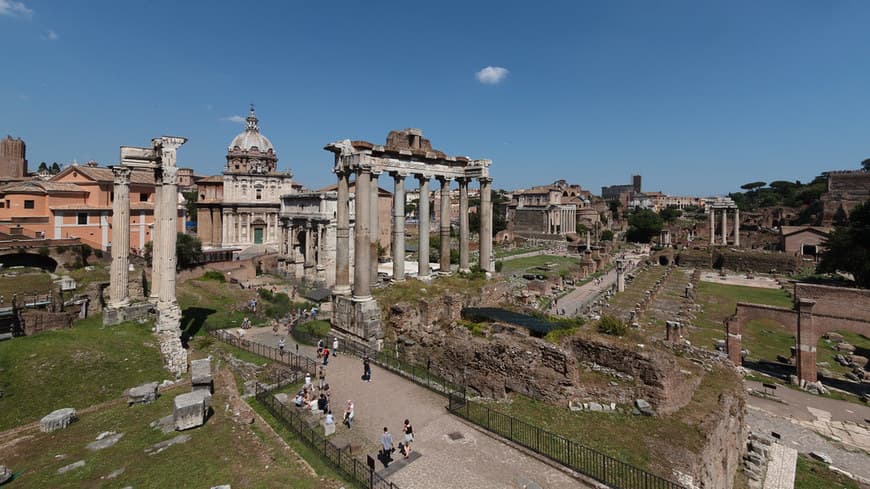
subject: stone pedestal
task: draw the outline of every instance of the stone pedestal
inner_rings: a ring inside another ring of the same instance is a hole
[[[204,424],[209,414],[210,409],[211,395],[208,391],[201,390],[179,395],[174,400],[173,418],[175,429],[180,431],[200,426]]]
[[[194,391],[203,390],[213,394],[213,380],[211,372],[211,365],[210,358],[203,359],[190,361],[190,372],[192,388]]]
[[[384,334],[380,315],[380,311],[377,301],[373,299],[360,301],[344,296],[335,296],[334,302],[333,325],[340,330],[353,335],[365,341],[373,341],[383,338]]]

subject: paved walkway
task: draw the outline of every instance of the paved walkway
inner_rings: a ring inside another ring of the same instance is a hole
[[[326,370],[326,379],[330,386],[336,416],[339,420],[346,400],[351,398],[355,404],[355,420],[353,432],[377,443],[384,427],[388,427],[396,444],[402,439],[401,427],[404,419],[409,418],[415,430],[413,449],[421,455],[389,475],[388,479],[404,489],[465,488],[493,489],[522,488],[531,480],[543,489],[591,488],[565,473],[504,443],[447,412],[445,398],[372,364],[372,383],[361,382],[362,362],[358,358],[340,354],[330,360]],[[244,333],[246,339],[276,347],[279,339],[269,328],[255,328]],[[313,357],[315,348],[300,344],[300,353]],[[286,348],[295,352],[296,345],[288,336]],[[339,424],[336,435],[341,435],[346,428]]]
[[[797,455],[797,450],[784,446],[779,443],[772,443],[770,451],[770,462],[768,463],[766,477],[764,482],[763,489],[793,489],[794,485]]]
[[[574,289],[554,303],[550,310],[550,314],[557,315],[559,311],[564,310],[567,317],[574,317],[580,315],[582,311],[602,293],[612,287],[616,285],[616,269],[614,268],[601,277],[600,284],[593,280]],[[626,272],[632,271],[643,256],[641,255],[628,255],[626,258],[628,262]]]

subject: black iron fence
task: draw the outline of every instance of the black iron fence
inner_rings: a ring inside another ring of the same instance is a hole
[[[308,357],[286,350],[282,350],[259,343],[241,338],[226,331],[227,330],[210,330],[210,335],[221,341],[229,344],[238,348],[286,365],[292,369],[297,371],[309,373],[312,377],[316,377],[318,362]]]
[[[349,448],[340,448],[335,445],[324,436],[320,425],[310,426],[307,421],[294,411],[295,407],[289,407],[281,403],[272,395],[271,391],[257,383],[255,390],[256,399],[277,419],[280,424],[295,434],[354,484],[366,489],[401,489],[397,485],[384,479],[374,471],[374,467],[354,457]]]
[[[448,410],[452,413],[507,439],[589,477],[616,489],[687,489],[681,485],[650,473],[559,435],[467,399],[463,392],[454,392],[449,394]]]

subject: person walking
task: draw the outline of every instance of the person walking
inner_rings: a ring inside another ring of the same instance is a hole
[[[319,339],[317,345],[317,355],[318,357],[322,355],[322,351],[325,345],[325,343],[323,339]]]
[[[352,400],[348,400],[346,404],[346,408],[344,413],[344,417],[343,421],[347,428],[351,430],[352,426],[354,417],[354,404]]]
[[[363,361],[364,373],[362,377],[362,380],[366,382],[371,382],[371,367],[370,362],[367,356],[365,356]]]
[[[327,366],[328,364],[328,359],[330,354],[330,350],[328,348],[324,348],[322,354],[323,359],[322,366]]]
[[[332,345],[332,352],[333,356],[337,356],[338,352],[339,345],[338,338],[336,337],[335,336]]]
[[[381,442],[384,452],[388,459],[394,448],[394,444],[392,436],[387,427],[383,427],[383,433],[381,437]]]
[[[404,444],[406,448],[405,458],[407,458],[411,450],[411,444],[414,440],[413,428],[410,423],[409,419],[405,419],[402,430],[404,434]]]

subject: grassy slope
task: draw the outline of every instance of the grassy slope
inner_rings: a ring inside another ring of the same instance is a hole
[[[204,427],[184,432],[192,437],[187,443],[173,446],[158,454],[148,455],[143,452],[146,447],[181,434],[175,431],[165,434],[149,427],[150,422],[172,413],[172,398],[188,389],[181,387],[164,394],[152,405],[127,407],[125,403],[85,416],[65,430],[47,434],[38,433],[33,437],[0,451],[0,458],[20,475],[13,486],[30,487],[207,487],[222,484],[251,488],[291,487],[298,488],[323,487],[320,478],[310,474],[277,448],[271,440],[258,431],[239,426],[223,413],[225,398],[218,393],[213,402],[216,411]],[[84,447],[104,431],[124,432],[124,437],[112,447],[94,453]],[[56,469],[79,460],[85,460],[86,466],[61,475],[57,475]],[[125,472],[111,481],[101,479],[121,467]],[[55,457],[60,454],[65,455],[61,460]]]
[[[163,368],[162,360],[149,324],[142,325],[131,323],[105,328],[101,324],[101,316],[76,322],[71,329],[45,332],[31,337],[22,337],[0,343],[0,388],[5,392],[0,399],[0,431],[41,418],[53,410],[64,407],[82,408],[119,397],[125,389],[150,381],[158,381],[171,377]]]
[[[579,267],[579,258],[547,255],[540,255],[538,256],[520,258],[512,260],[504,261],[502,271],[503,274],[520,273],[527,271],[537,273],[546,274],[548,271],[535,269],[535,267],[544,266],[548,264],[555,264],[555,267],[549,271],[557,273],[563,270],[568,270]]]
[[[824,464],[804,456],[799,456],[797,462],[794,489],[858,489],[859,485],[854,481],[842,475],[829,470]]]

